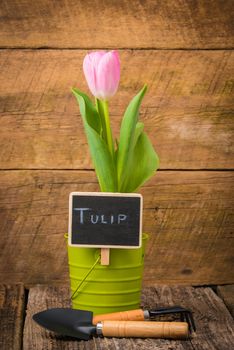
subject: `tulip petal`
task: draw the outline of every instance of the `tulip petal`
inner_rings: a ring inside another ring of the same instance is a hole
[[[97,51],[86,55],[83,62],[83,69],[86,80],[90,90],[95,97],[97,94],[97,74],[96,70],[101,59],[105,54],[107,52],[103,51]]]
[[[100,99],[107,100],[115,94],[118,88],[118,86],[120,78],[120,63],[118,53],[117,51],[111,51],[103,55],[100,60],[96,71],[96,79],[98,95],[97,97]]]

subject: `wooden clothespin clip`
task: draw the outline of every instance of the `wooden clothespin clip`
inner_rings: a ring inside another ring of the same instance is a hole
[[[110,248],[101,248],[101,265],[109,265],[110,263]]]

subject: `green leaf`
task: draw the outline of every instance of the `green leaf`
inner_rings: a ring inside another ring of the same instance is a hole
[[[89,125],[90,125],[100,136],[102,127],[101,124],[101,120],[97,110],[90,99],[87,95],[76,88],[72,88],[72,91],[76,98],[82,97],[84,102],[81,101],[80,106],[80,111],[82,115],[86,120]]]
[[[96,132],[94,129],[92,129],[86,122],[85,129],[92,158],[98,179],[100,186],[102,192],[117,192],[117,183],[115,166],[113,162],[113,159],[110,153],[106,144],[102,139]]]
[[[118,181],[118,189],[122,188],[122,185],[127,175],[127,171],[126,171],[128,163],[131,158],[131,154],[133,150],[134,146],[134,142],[136,125],[138,120],[140,104],[147,89],[146,84],[141,90],[131,101],[126,110],[121,124],[120,137],[118,151],[117,165]]]
[[[159,159],[146,133],[142,132],[138,137],[131,159],[129,163],[129,169],[132,171],[129,171],[127,176],[124,181],[120,190],[122,192],[133,192],[137,190],[141,185],[151,177],[152,177],[159,166]]]
[[[134,148],[137,142],[139,137],[143,131],[144,128],[144,124],[142,122],[138,122],[136,125],[134,136],[133,146]]]
[[[105,117],[103,107],[102,101],[96,98],[96,106],[98,113],[100,117],[100,121],[102,130],[102,137],[105,141],[107,144],[107,132],[106,128]]]
[[[96,117],[96,113],[92,114],[95,109],[91,107],[92,103],[87,97],[87,96],[76,89],[73,89],[73,92],[76,97],[79,104],[81,114],[87,138],[92,158],[98,179],[100,185],[101,191],[106,192],[117,192],[117,184],[115,164],[106,144],[98,132],[99,129],[97,124],[92,121]]]
[[[133,143],[133,148],[134,148],[139,138],[139,137],[143,131],[144,127],[144,124],[141,122],[137,122],[134,134]],[[130,157],[128,162],[127,163],[125,169],[125,181],[123,180],[122,185],[123,187],[126,180],[127,182],[128,180],[128,174],[130,174],[132,173],[131,164],[130,158],[132,158],[133,155],[132,154],[134,152],[132,152]],[[117,161],[118,149],[118,143],[117,145],[117,149],[115,154],[115,158]],[[127,177],[127,180],[126,179]]]

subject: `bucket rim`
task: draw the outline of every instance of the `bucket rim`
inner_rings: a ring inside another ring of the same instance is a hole
[[[142,240],[145,241],[149,239],[149,233],[147,233],[143,232],[142,235]],[[68,233],[65,233],[64,236],[65,239],[68,240]]]

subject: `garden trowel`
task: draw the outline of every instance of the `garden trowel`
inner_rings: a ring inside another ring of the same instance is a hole
[[[112,337],[137,337],[144,338],[149,337],[156,338],[179,339],[187,339],[189,332],[187,322],[173,322],[137,321],[123,320],[124,318],[123,314],[128,313],[132,311],[109,314],[111,316],[104,315],[103,321],[101,315],[93,317],[93,313],[89,311],[69,309],[70,308],[55,308],[43,311],[33,315],[33,319],[41,326],[51,331],[64,335],[74,337],[85,340],[89,339],[93,336],[100,335]],[[120,318],[120,313],[123,316]],[[119,317],[117,319],[113,317]]]

